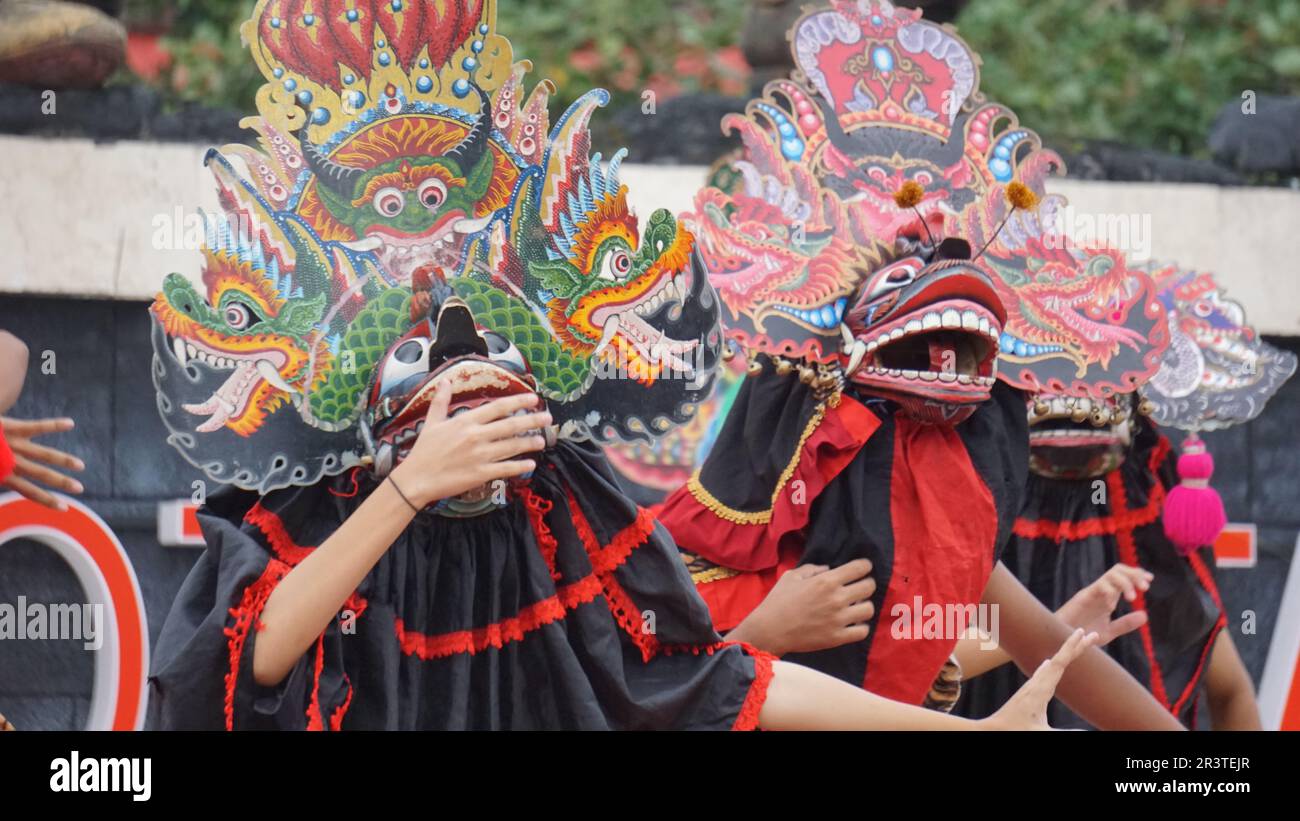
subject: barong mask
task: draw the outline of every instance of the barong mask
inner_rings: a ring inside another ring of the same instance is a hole
[[[1124,462],[1132,437],[1133,394],[1120,394],[1100,399],[1040,393],[1027,400],[1030,429],[1030,469],[1038,475],[1058,479],[1082,479],[1099,477],[1116,469]]]
[[[414,314],[426,309],[428,315],[418,318],[415,327],[392,345],[376,370],[360,432],[371,458],[371,472],[383,478],[407,456],[422,431],[433,398],[440,384],[450,385],[449,418],[492,401],[511,396],[536,393],[536,381],[518,348],[507,337],[476,324],[469,307],[441,281],[421,283],[422,272],[416,271],[416,295],[411,304]],[[438,510],[448,515],[474,515],[506,502],[506,482],[488,484],[438,504]]]
[[[1218,429],[1252,420],[1262,412],[1267,402],[1297,370],[1297,356],[1263,342],[1247,321],[1242,305],[1228,298],[1211,274],[1194,272],[1175,265],[1151,267],[1161,305],[1167,311],[1171,340],[1159,370],[1142,391],[1156,423],[1189,431]]]
[[[910,416],[923,421],[955,424],[971,416],[978,404],[988,399],[997,375],[997,344],[1006,314],[989,277],[969,262],[970,249],[963,240],[951,239],[941,243],[929,263],[919,256],[909,256],[877,270],[866,280],[846,318],[847,378],[875,394],[896,400]]]
[[[790,35],[797,69],[792,79],[774,81],[741,114],[724,118],[723,129],[740,133],[745,155],[733,164],[740,184],[734,192],[706,186],[685,220],[699,234],[705,263],[724,304],[727,332],[746,352],[776,356],[778,371],[795,372],[827,393],[848,378],[864,391],[899,401],[905,411],[922,420],[955,425],[990,395],[1006,311],[987,270],[973,261],[955,217],[990,196],[1001,197],[1008,182],[1040,184],[1061,162],[1002,105],[986,101],[978,88],[978,58],[952,31],[919,18],[920,12],[883,3],[841,3],[807,13]],[[914,191],[905,205],[896,196],[906,187]]]
[[[552,126],[546,108],[552,86],[544,81],[525,96],[526,62],[514,63],[510,43],[496,33],[494,1],[363,3],[331,11],[307,2],[261,0],[242,31],[267,82],[258,95],[258,115],[243,122],[258,134],[258,146],[233,145],[209,153],[205,161],[217,184],[221,213],[207,217],[201,288],[179,275],[169,276],[153,306],[154,380],[170,443],[212,479],[261,492],[314,482],[367,463],[379,454],[360,429],[378,369],[401,338],[429,319],[412,310],[415,271],[436,266],[484,339],[501,339],[518,353],[565,440],[648,441],[691,419],[712,385],[722,343],[717,300],[696,259],[693,236],[665,210],[641,222],[631,213],[619,174],[623,151],[606,161],[590,150],[589,120],[609,96],[598,89],[583,96]]]

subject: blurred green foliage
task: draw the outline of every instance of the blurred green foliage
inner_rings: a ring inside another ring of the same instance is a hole
[[[972,0],[957,22],[960,32],[984,58],[982,85],[988,95],[1011,106],[1026,124],[1054,140],[1106,139],[1183,154],[1203,154],[1205,133],[1219,107],[1248,91],[1300,94],[1300,3],[1295,0]],[[566,105],[588,88],[601,86],[613,91],[616,105],[639,101],[644,90],[652,89],[663,98],[680,92],[711,91],[744,96],[747,72],[737,46],[747,0],[500,0],[499,29],[515,43],[516,58],[534,61],[533,79],[551,78],[559,89],[557,105]],[[250,14],[254,0],[130,0],[133,19],[148,19],[151,6],[172,25],[163,42],[175,60],[158,81],[173,102],[196,100],[250,112],[261,79],[240,41],[239,24]]]
[[[610,89],[617,104],[640,101],[643,90],[652,89],[662,96],[695,91],[714,91],[741,96],[747,89],[748,70],[737,46],[747,0],[636,0],[635,4],[586,0],[500,0],[497,29],[514,43],[516,58],[534,62],[533,82],[549,77],[557,85],[559,106],[567,105],[592,86]],[[171,102],[196,101],[250,111],[262,80],[241,42],[239,28],[255,6],[254,0],[230,0],[216,4],[207,0],[131,0],[131,19],[148,20],[152,14],[169,15],[172,25],[162,44],[173,56],[173,64],[158,81]]]
[[[1300,3],[1295,0],[972,0],[958,20],[959,33],[983,56],[982,87],[989,97],[1007,104],[1020,115],[1021,122],[1056,140],[1103,139],[1183,154],[1205,154],[1205,135],[1220,106],[1241,99],[1243,92],[1300,94]]]

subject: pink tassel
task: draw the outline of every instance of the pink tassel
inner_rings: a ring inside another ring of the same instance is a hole
[[[1225,526],[1227,521],[1221,497],[1209,484],[1214,468],[1213,457],[1208,453],[1204,444],[1194,433],[1183,444],[1183,454],[1178,458],[1177,469],[1181,484],[1169,491],[1164,505],[1163,518],[1165,533],[1182,555],[1186,556],[1203,546],[1212,545]]]

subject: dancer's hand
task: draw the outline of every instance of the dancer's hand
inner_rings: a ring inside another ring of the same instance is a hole
[[[743,641],[776,656],[791,652],[808,652],[836,647],[865,639],[868,634],[868,622],[874,615],[874,606],[869,600],[876,590],[876,582],[870,577],[871,561],[858,559],[832,569],[819,565],[802,565],[783,574],[760,604],[726,638]]]
[[[1148,571],[1121,563],[1117,563],[1090,585],[1079,591],[1056,612],[1059,618],[1070,626],[1098,633],[1099,647],[1146,624],[1149,617],[1144,610],[1129,613],[1118,619],[1110,619],[1121,597],[1132,603],[1140,591],[1146,592],[1155,576]]]
[[[524,475],[536,469],[535,460],[515,458],[523,454],[543,450],[546,441],[540,434],[522,435],[551,424],[551,415],[544,411],[514,416],[517,412],[537,407],[541,399],[535,393],[499,399],[453,417],[446,416],[453,391],[447,382],[437,387],[422,429],[410,453],[392,472],[394,481],[417,507],[422,507],[442,499],[456,496],[491,482]]]
[[[1051,729],[1047,721],[1047,708],[1067,667],[1076,660],[1090,647],[1097,643],[1098,635],[1078,628],[1066,641],[1052,658],[1044,661],[1030,679],[993,715],[981,722],[986,729],[1003,730],[1044,730]]]
[[[67,510],[65,503],[35,483],[39,482],[57,490],[72,494],[81,494],[84,488],[80,482],[55,470],[84,471],[84,464],[81,460],[61,451],[34,443],[32,439],[38,436],[71,430],[74,426],[74,420],[67,418],[24,420],[0,417],[0,425],[15,458],[15,467],[12,475],[0,484],[37,503],[56,510]]]

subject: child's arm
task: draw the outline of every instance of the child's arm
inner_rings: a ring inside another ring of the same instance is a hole
[[[1056,611],[1056,616],[1068,626],[1099,633],[1098,646],[1104,646],[1115,639],[1141,627],[1149,620],[1145,611],[1131,612],[1114,621],[1110,618],[1121,597],[1130,602],[1134,601],[1138,591],[1147,591],[1154,576],[1147,571],[1118,562],[1091,584],[1079,591]],[[962,680],[971,679],[1011,661],[1011,657],[1001,646],[994,643],[994,638],[981,636],[973,626],[958,644],[954,652],[962,671]]]
[[[28,362],[28,348],[23,342],[8,332],[0,331],[0,414],[8,411],[17,401],[23,388]]]
[[[544,448],[543,437],[520,435],[546,427],[552,421],[546,412],[511,417],[514,412],[537,406],[538,397],[531,395],[501,399],[448,419],[446,413],[450,398],[449,384],[437,388],[425,425],[410,453],[331,536],[283,578],[271,593],[259,618],[264,626],[254,643],[253,676],[259,686],[277,685],[338,613],[339,609],[414,517],[416,509],[492,481],[523,475],[535,469],[535,461],[514,457]]]
[[[773,662],[774,675],[759,717],[760,727],[771,730],[956,730],[979,729],[1008,730],[1047,729],[1046,708],[1067,667],[1095,643],[1097,636],[1076,630],[1051,658],[1044,661],[1026,684],[993,716],[982,721],[975,721],[920,707],[894,702],[827,675],[791,663]]]
[[[1180,723],[1154,699],[1148,691],[1111,658],[1098,649],[1092,648],[1083,654],[1061,682],[1059,697],[1075,712],[1099,729],[1184,729]],[[1048,657],[1070,632],[1070,628],[1047,609],[999,562],[985,590],[984,601],[1000,607],[1001,643],[1022,670],[1034,669],[1043,659]]]
[[[1253,683],[1238,654],[1227,630],[1223,628],[1217,636],[1206,673],[1206,679],[1212,726],[1213,730],[1258,730],[1262,729]]]

